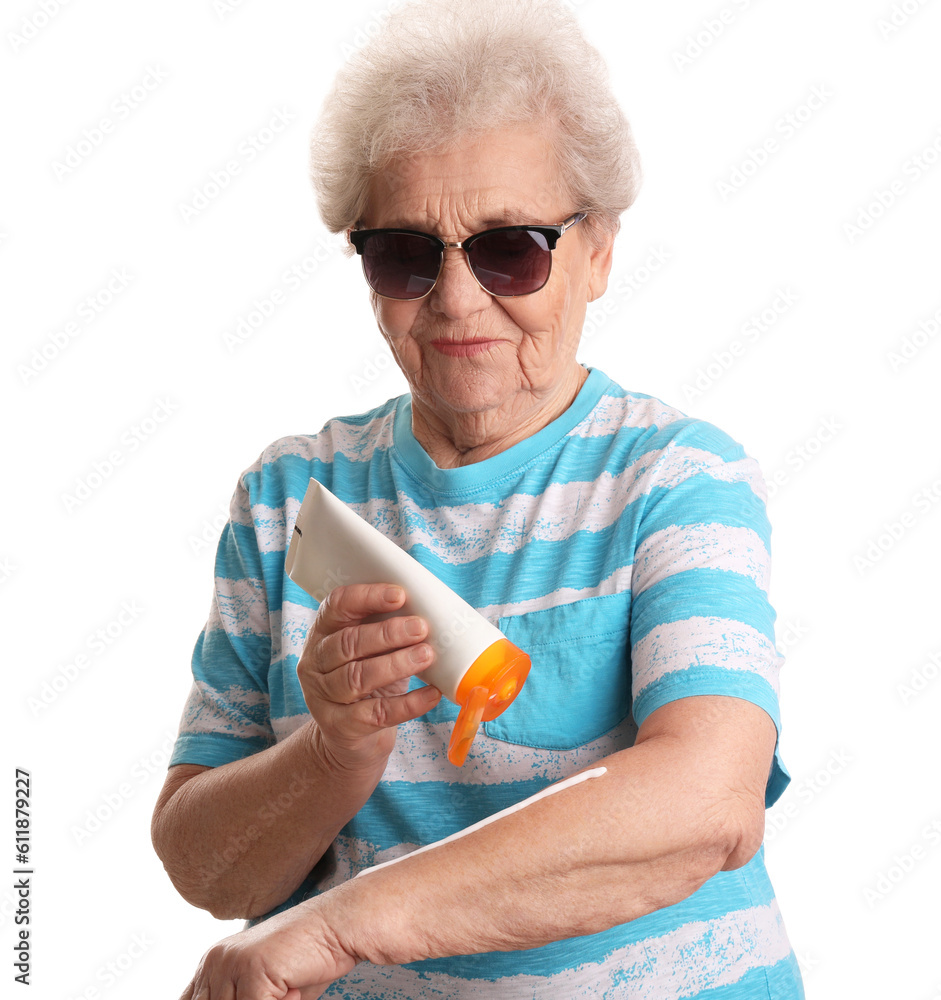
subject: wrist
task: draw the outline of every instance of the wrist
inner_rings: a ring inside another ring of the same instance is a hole
[[[382,878],[352,879],[308,902],[317,908],[318,916],[330,928],[339,949],[357,961],[367,961],[377,965],[398,965],[436,956],[416,938],[416,921],[408,915],[409,893],[400,887],[387,886]]]
[[[358,783],[364,781],[374,786],[382,776],[395,742],[395,731],[385,731],[375,736],[354,741],[338,741],[327,736],[316,720],[312,719],[304,726],[307,751],[328,776],[342,781]]]

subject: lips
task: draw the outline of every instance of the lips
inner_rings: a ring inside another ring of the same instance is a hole
[[[431,346],[441,353],[454,357],[468,357],[488,351],[490,347],[501,342],[500,340],[481,338],[473,338],[460,340],[440,339],[431,341]]]

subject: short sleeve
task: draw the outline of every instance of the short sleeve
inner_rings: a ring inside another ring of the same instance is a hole
[[[770,567],[770,528],[765,508],[766,491],[757,463],[746,455],[741,447],[712,425],[701,421],[684,420],[678,425],[658,431],[649,441],[643,487],[645,505],[639,522],[632,578],[631,652],[633,711],[638,726],[656,709],[681,697],[722,694],[741,698],[762,707],[774,721],[779,737],[766,790],[766,805],[773,805],[790,780],[777,751],[780,739],[779,674],[783,659],[776,651],[774,636],[775,615],[768,598]]]
[[[179,732],[170,764],[188,763],[217,766],[248,756],[275,743],[270,717],[267,678],[271,652],[271,635],[267,595],[246,482],[247,472],[240,480],[230,507],[230,517],[221,535],[216,554],[213,594],[208,620],[197,641],[192,660],[193,685],[183,712]]]

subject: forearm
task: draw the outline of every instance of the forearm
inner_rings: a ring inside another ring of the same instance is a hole
[[[222,918],[261,916],[292,893],[331,844],[336,835],[371,795],[384,769],[384,759],[354,773],[338,768],[324,751],[315,722],[310,721],[281,743],[248,758],[198,773],[158,802],[152,829],[154,846],[175,886],[188,901]]]
[[[313,909],[325,908],[326,919],[355,957],[381,964],[397,964],[446,955],[527,949],[572,936],[595,933],[683,900],[721,869],[744,865],[760,844],[761,832],[749,818],[764,805],[725,794],[703,760],[670,740],[652,740],[604,760],[609,773],[549,797],[461,839],[353,881],[311,903]]]

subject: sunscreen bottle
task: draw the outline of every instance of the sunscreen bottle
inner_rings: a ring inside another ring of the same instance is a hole
[[[461,707],[448,747],[448,758],[453,765],[462,766],[480,723],[498,717],[520,693],[530,669],[530,658],[434,574],[353,511],[312,477],[296,520],[286,560],[286,570],[290,578],[321,603],[336,585],[352,583],[388,583],[401,585],[407,594],[405,604],[394,612],[370,617],[368,622],[399,615],[419,615],[429,623],[427,641],[435,651],[434,664],[417,677],[439,689],[445,697]]]

